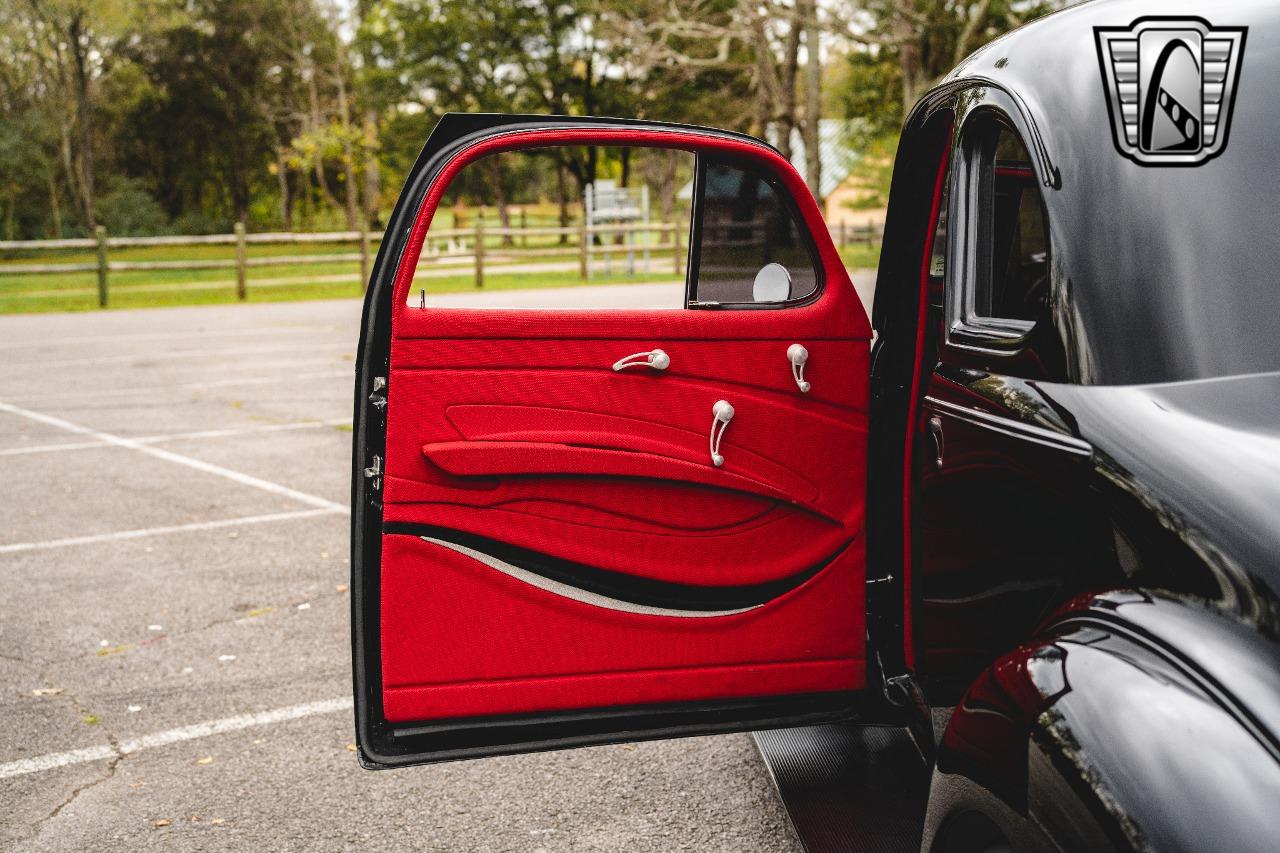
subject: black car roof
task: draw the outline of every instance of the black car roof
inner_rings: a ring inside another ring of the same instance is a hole
[[[987,82],[1012,93],[1034,126],[1061,180],[1044,190],[1054,248],[1053,285],[1060,326],[1074,336],[1076,378],[1084,382],[1112,384],[1167,381],[1280,370],[1280,172],[1275,161],[1280,135],[1280,4],[1272,0],[1239,0],[1214,4],[1140,0],[1097,0],[1051,14],[990,43],[960,64],[940,85]],[[1143,165],[1123,155],[1114,138],[1095,28],[1124,28],[1148,16],[1201,19],[1211,27],[1247,27],[1227,144],[1218,156],[1196,166]]]

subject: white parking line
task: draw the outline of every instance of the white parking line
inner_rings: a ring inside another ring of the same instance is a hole
[[[179,440],[231,437],[250,434],[300,430],[326,427],[349,426],[352,422],[350,417],[280,424],[258,425],[248,427],[205,430],[138,437],[132,440],[144,445]],[[0,456],[9,456],[108,447],[116,445],[101,441],[87,441],[58,444],[38,445],[0,449]]]
[[[350,341],[337,341],[328,343],[305,343],[251,347],[213,348],[164,351],[139,351],[120,355],[89,357],[57,360],[15,361],[7,360],[5,367],[27,370],[34,365],[42,370],[50,368],[74,366],[94,366],[114,363],[145,362],[162,364],[175,359],[216,357],[238,355],[267,354],[289,352],[350,349]]]
[[[150,456],[228,479],[237,483],[293,499],[310,506],[345,513],[350,509],[345,505],[282,485],[194,458],[80,425],[54,416],[44,414],[0,401],[0,410],[78,434],[87,436],[106,443],[132,449]]]
[[[249,714],[234,716],[155,733],[137,738],[121,741],[115,748],[105,745],[39,756],[0,764],[0,779],[44,771],[69,765],[120,757],[147,749],[234,731],[269,725],[314,716],[350,710],[353,705],[351,697],[341,697]]]
[[[120,388],[108,388],[97,390],[72,391],[33,397],[16,397],[24,402],[31,403],[63,400],[123,396],[139,393],[162,393],[187,389],[197,390],[248,385],[262,385],[313,379],[335,378],[340,377],[352,378],[354,374],[354,367],[339,371],[324,371],[305,373],[290,373],[276,376],[241,378],[161,385]]]
[[[149,444],[191,439],[231,437],[250,434],[300,430],[330,427],[347,426],[351,424],[351,418],[334,418],[330,419],[282,424],[260,425],[248,427],[205,430],[137,437],[132,440],[142,444]],[[101,441],[88,441],[9,448],[0,450],[0,456],[6,456],[108,447],[116,445]]]
[[[50,540],[5,544],[0,546],[0,554],[40,550],[137,538],[187,531],[204,530],[305,518],[323,515],[340,514],[336,509],[308,509],[235,518],[101,533]]]
[[[245,329],[199,329],[194,332],[168,332],[112,334],[12,340],[0,342],[0,349],[25,349],[76,344],[123,341],[132,344],[140,340],[188,340],[195,336],[202,338],[219,337],[250,337],[259,338],[287,333],[303,333],[314,335],[318,333],[340,331],[339,325],[283,325]]]

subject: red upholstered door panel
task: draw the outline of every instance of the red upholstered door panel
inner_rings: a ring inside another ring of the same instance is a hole
[[[387,723],[396,724],[854,691],[864,687],[864,517],[869,338],[868,321],[810,197],[789,165],[765,147],[714,135],[595,128],[506,134],[463,149],[429,188],[397,273],[391,315],[379,600],[380,700]],[[501,147],[570,143],[649,144],[731,152],[775,173],[793,194],[819,249],[824,287],[810,303],[776,310],[508,311],[421,309],[407,302],[417,250],[443,183],[466,161]],[[669,369],[611,370],[618,358],[659,347],[670,355]],[[723,399],[735,408],[720,445],[723,465],[713,465],[709,446],[714,404]],[[786,353],[793,342],[807,347],[810,393],[799,392]]]

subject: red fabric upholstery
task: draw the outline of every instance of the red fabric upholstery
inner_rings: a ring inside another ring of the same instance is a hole
[[[697,618],[640,615],[585,604],[538,589],[448,549],[402,534],[383,536],[381,632],[385,713],[391,721],[853,689],[864,683],[863,544],[869,323],[807,189],[788,163],[760,146],[703,134],[587,129],[513,134],[479,143],[456,156],[429,190],[397,272],[394,292],[384,504],[386,522],[418,522],[490,537],[561,559],[655,580],[711,586],[760,583],[794,575],[825,560],[850,540],[855,544],[804,586],[747,615]],[[535,144],[651,145],[722,150],[756,160],[779,174],[793,193],[818,245],[825,286],[820,298],[803,307],[762,311],[504,311],[421,309],[406,306],[420,246],[443,188],[464,164],[488,152]],[[737,408],[722,441],[723,468],[712,467],[707,455],[712,404],[722,398]],[[616,359],[659,346],[672,357],[668,371],[610,370]],[[795,341],[810,349],[807,396],[796,389],[785,349]]]
[[[864,680],[862,622],[864,569],[861,541],[802,587],[759,609],[738,615],[709,618],[666,617],[612,612],[554,595],[490,570],[479,571],[469,558],[408,535],[389,535],[384,540],[383,585],[396,591],[383,597],[384,706],[387,718],[396,721],[663,702],[858,689]]]

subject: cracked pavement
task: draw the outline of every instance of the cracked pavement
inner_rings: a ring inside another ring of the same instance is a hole
[[[207,470],[211,465],[344,505],[349,493],[351,380],[360,305],[342,301],[0,317],[0,404],[88,428],[81,434],[0,406],[0,469],[3,473],[0,567],[7,582],[0,608],[0,766],[19,769],[0,779],[0,849],[543,850],[797,850],[797,844],[749,735],[592,748],[375,773],[359,769],[353,755],[348,637],[347,517]],[[101,441],[98,433],[137,440],[205,466],[204,470]],[[197,724],[229,720],[239,727],[206,730]]]

